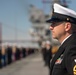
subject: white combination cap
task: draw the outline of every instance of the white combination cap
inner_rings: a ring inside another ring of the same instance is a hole
[[[49,44],[50,46],[51,42],[47,40],[46,43],[47,44]]]
[[[47,22],[51,23],[52,22],[63,22],[61,21],[70,22],[76,24],[76,12],[72,10],[61,5],[56,3],[55,2],[53,6],[52,17],[50,19],[45,22]]]

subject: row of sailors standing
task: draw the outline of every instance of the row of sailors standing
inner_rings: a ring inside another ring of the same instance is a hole
[[[23,58],[24,58],[29,55],[35,52],[35,48],[25,48],[23,47],[19,48],[15,46],[16,47],[9,46],[5,47],[1,46],[3,47],[0,46],[0,68],[1,68],[14,62]]]

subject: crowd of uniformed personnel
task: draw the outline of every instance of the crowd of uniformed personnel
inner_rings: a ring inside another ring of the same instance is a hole
[[[41,50],[43,59],[45,63],[46,66],[46,60],[49,59],[49,60],[54,56],[58,49],[59,45],[52,45],[50,41],[47,41],[42,43],[42,47]],[[48,58],[48,56],[49,56],[49,57]]]
[[[34,48],[30,48],[20,47],[20,48],[16,46],[9,46],[3,47],[5,46],[0,46],[0,69],[8,65],[10,65],[10,64],[15,62],[16,61],[26,57],[30,55],[31,54],[36,53],[34,52],[38,49]]]
[[[47,66],[49,70],[50,73],[50,64],[51,60],[57,51],[58,50],[58,46],[56,45],[52,45],[50,41],[44,41],[46,42],[42,42],[42,50],[41,50],[44,63],[44,66]]]

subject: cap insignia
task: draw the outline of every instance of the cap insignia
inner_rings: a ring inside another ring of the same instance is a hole
[[[67,18],[67,22],[68,21],[71,19]]]

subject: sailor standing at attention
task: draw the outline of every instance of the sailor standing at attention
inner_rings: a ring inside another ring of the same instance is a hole
[[[50,75],[76,75],[76,12],[68,8],[62,6],[56,3],[54,3],[53,8],[53,12],[52,17],[48,20],[46,22],[50,23],[50,28],[52,35],[53,38],[58,40],[61,44],[61,45],[58,50],[54,57],[53,57],[52,61],[50,65]]]

